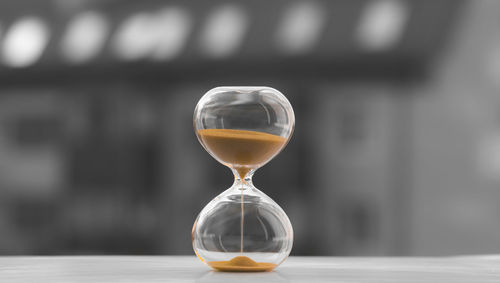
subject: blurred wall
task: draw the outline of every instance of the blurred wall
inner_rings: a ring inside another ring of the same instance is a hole
[[[412,253],[419,255],[460,254],[475,253],[500,253],[500,223],[498,219],[500,215],[500,126],[499,122],[500,40],[499,30],[493,27],[500,25],[499,14],[500,2],[488,0],[486,1],[468,1],[451,40],[448,44],[448,50],[436,64],[432,79],[417,88],[412,110],[413,122],[412,142],[413,146],[414,172],[411,196],[412,226]]]
[[[296,110],[297,125],[294,137],[283,153],[255,174],[255,184],[280,204],[290,216],[296,235],[293,253],[297,255],[432,255],[499,252],[500,236],[498,193],[500,170],[500,135],[497,112],[500,73],[499,13],[498,1],[407,0],[202,2],[192,1],[60,1],[0,1],[0,254],[192,254],[190,234],[193,221],[202,207],[231,184],[232,174],[203,151],[192,131],[192,110],[203,93],[216,85],[270,85],[284,92]]]

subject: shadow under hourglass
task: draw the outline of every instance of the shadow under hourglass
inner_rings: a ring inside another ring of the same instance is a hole
[[[240,283],[251,282],[267,282],[271,283],[276,282],[282,283],[291,281],[284,277],[278,272],[279,271],[250,273],[232,272],[207,271],[206,273],[201,276],[194,282],[199,283],[208,283],[231,282],[236,282]]]

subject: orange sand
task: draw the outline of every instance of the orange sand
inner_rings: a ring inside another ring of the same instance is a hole
[[[242,179],[252,169],[254,169],[265,163],[281,150],[286,143],[286,139],[280,136],[270,134],[262,132],[226,129],[204,129],[198,131],[198,135],[207,149],[221,161],[234,167]]]
[[[238,256],[229,261],[215,261],[207,262],[211,267],[219,271],[234,272],[259,272],[270,271],[274,269],[277,265],[272,263],[263,263],[254,261],[248,257],[244,256]]]

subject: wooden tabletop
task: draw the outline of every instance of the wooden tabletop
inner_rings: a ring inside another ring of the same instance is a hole
[[[291,257],[273,272],[263,273],[225,273],[212,271],[194,256],[95,256],[11,257],[0,257],[0,282],[235,282],[239,283],[252,282],[390,282],[472,282],[476,283],[489,282],[500,283],[500,256],[447,257],[437,258],[385,258],[315,257]]]

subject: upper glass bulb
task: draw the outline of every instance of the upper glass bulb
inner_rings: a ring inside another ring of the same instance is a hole
[[[277,90],[267,87],[217,87],[207,92],[199,101],[194,112],[194,128],[200,142],[213,157],[223,164],[236,170],[243,179],[247,173],[260,167],[269,161],[284,148],[293,132],[295,121],[293,110],[289,102],[284,95]]]
[[[269,271],[285,260],[291,250],[293,241],[293,231],[289,219],[281,208],[271,199],[253,186],[251,178],[255,170],[267,163],[284,148],[293,133],[295,121],[293,110],[289,102],[283,94],[273,88],[265,87],[217,87],[208,92],[199,100],[194,113],[194,128],[200,143],[219,162],[232,169],[236,179],[233,186],[211,201],[200,213],[193,227],[193,248],[200,259],[215,269],[225,271]]]

